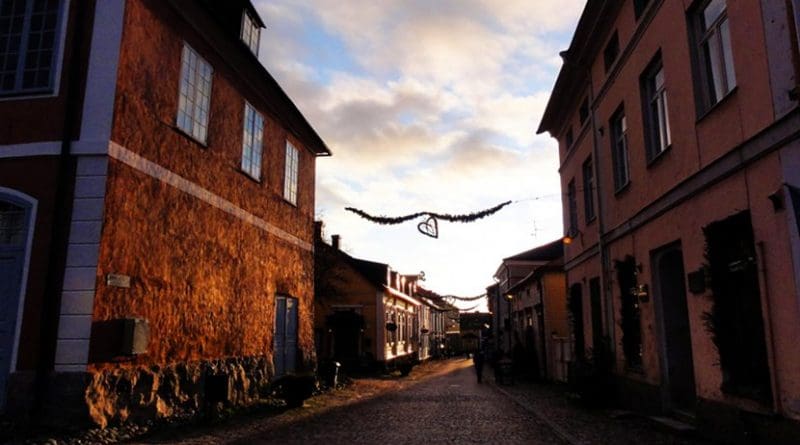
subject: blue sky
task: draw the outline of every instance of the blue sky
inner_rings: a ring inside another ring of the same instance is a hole
[[[427,288],[440,293],[467,296],[482,294],[503,258],[556,239],[563,234],[556,143],[546,135],[534,135],[561,63],[558,52],[565,49],[586,0],[421,0],[354,2],[343,0],[258,0],[253,1],[268,27],[262,31],[261,60],[332,149],[334,157],[317,159],[317,217],[324,220],[326,235],[341,234],[343,250],[357,257],[387,263],[405,275],[425,271]],[[423,211],[457,214],[481,210],[509,200],[518,201],[490,217],[468,224],[440,222],[438,240],[419,234],[416,221],[396,226],[375,225],[343,209],[351,205],[372,214],[394,216]]]

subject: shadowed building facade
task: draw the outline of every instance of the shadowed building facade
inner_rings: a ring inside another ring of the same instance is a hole
[[[797,190],[800,185],[798,1],[721,0],[675,1],[589,1],[580,19],[539,128],[558,139],[567,245],[564,258],[572,319],[579,321],[574,331],[577,360],[590,360],[607,355],[618,397],[628,405],[695,418],[706,431],[731,440],[754,435],[766,442],[797,434],[800,417],[800,348],[800,255]]]

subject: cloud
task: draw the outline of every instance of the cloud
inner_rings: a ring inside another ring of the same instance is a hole
[[[482,291],[502,258],[556,238],[561,232],[561,219],[557,148],[552,139],[534,135],[561,62],[557,51],[567,48],[569,35],[585,2],[581,0],[435,0],[378,0],[370,2],[343,2],[339,0],[261,0],[254,2],[269,27],[263,32],[261,59],[334,152],[334,157],[318,159],[317,207],[330,231],[344,234],[344,243],[355,255],[388,263],[408,273],[424,268],[435,291],[468,294]],[[492,217],[472,224],[442,224],[442,236],[436,241],[418,234],[411,223],[403,226],[376,226],[342,209],[350,205],[378,214],[395,215],[423,210],[463,213],[490,207],[509,199],[519,201]],[[550,196],[540,200],[528,199],[537,196]]]

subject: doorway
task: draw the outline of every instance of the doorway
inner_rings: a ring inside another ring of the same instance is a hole
[[[15,365],[15,350],[20,321],[21,307],[23,301],[25,281],[24,272],[30,241],[29,230],[33,206],[12,197],[0,195],[0,411],[5,410],[8,378]]]
[[[297,334],[298,316],[297,312],[298,304],[296,298],[281,296],[276,296],[276,302],[274,344],[274,349],[273,362],[276,376],[292,373],[296,370],[297,342]]]
[[[583,317],[582,286],[578,282],[570,287],[570,293],[568,310],[570,314],[574,339],[574,352],[576,360],[581,361],[585,358],[585,343]]]
[[[693,410],[696,398],[691,337],[684,273],[682,251],[679,245],[674,245],[652,253],[653,279],[656,287],[657,309],[660,318],[661,350],[662,393],[666,407],[672,409]]]

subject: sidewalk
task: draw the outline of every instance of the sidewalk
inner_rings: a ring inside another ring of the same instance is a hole
[[[654,422],[647,418],[630,412],[615,410],[594,410],[581,407],[576,401],[571,401],[565,385],[523,382],[517,379],[513,385],[500,385],[495,381],[491,369],[487,369],[489,378],[483,379],[522,407],[550,426],[562,439],[573,445],[598,444],[700,445],[709,443],[699,438],[681,435],[674,432],[660,429]]]

